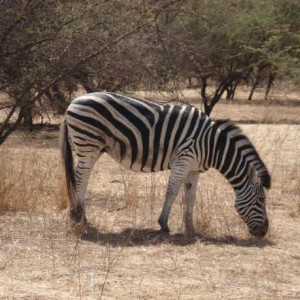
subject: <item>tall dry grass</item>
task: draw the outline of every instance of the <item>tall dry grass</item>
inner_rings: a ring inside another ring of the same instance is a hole
[[[93,173],[90,183],[89,191],[94,191],[88,204],[91,208],[87,212],[92,218],[92,222],[105,231],[120,231],[125,228],[129,228],[143,229],[148,228],[159,229],[157,221],[163,206],[168,182],[169,171],[149,174],[141,173],[136,173],[120,168],[108,157],[103,157],[95,166],[96,171],[101,168],[102,159],[106,161],[108,160],[111,167],[115,166],[121,174],[116,181],[117,172],[113,174]],[[216,171],[212,170],[200,176],[194,212],[194,225],[197,232],[205,236],[237,236],[244,237],[247,232],[246,227],[240,219],[234,208],[235,200],[234,192],[223,177]],[[183,186],[173,204],[169,219],[169,225],[172,233],[185,233],[184,216],[185,207]],[[101,200],[96,198],[105,195]],[[96,204],[101,202],[100,207]]]
[[[21,210],[28,211],[51,209],[64,209],[67,205],[67,197],[59,153],[58,149],[39,149],[34,146],[25,146],[9,147],[4,145],[0,149],[0,212]]]

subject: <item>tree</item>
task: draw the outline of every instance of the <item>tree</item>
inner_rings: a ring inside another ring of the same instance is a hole
[[[200,93],[206,113],[209,115],[222,96],[227,93],[227,99],[233,99],[236,88],[241,83],[249,84],[253,77],[253,87],[249,97],[251,98],[258,84],[264,83],[266,87],[266,99],[276,78],[289,78],[295,81],[299,78],[299,21],[300,4],[296,1],[278,0],[268,0],[256,2],[246,0],[242,1],[235,0],[227,1],[220,0],[202,1],[191,0],[185,2],[180,11],[176,13],[173,22],[166,23],[167,16],[162,13],[159,25],[163,43],[164,53],[168,57],[163,65],[167,70],[170,60],[172,64],[172,72],[180,80],[192,77],[196,77],[200,83]],[[210,91],[213,83],[214,90]]]
[[[137,42],[132,37],[152,26],[152,21],[163,11],[182,2],[178,0],[160,1],[150,1],[147,5],[141,0],[133,1],[110,0],[91,0],[83,2],[73,1],[63,2],[51,0],[46,1],[32,0],[25,1],[0,1],[0,63],[1,67],[0,76],[0,91],[6,95],[6,102],[0,105],[0,109],[6,113],[4,121],[0,126],[0,144],[24,121],[31,126],[34,116],[50,109],[54,112],[61,112],[64,108],[69,95],[77,89],[79,84],[85,87],[89,92],[97,88],[113,90],[120,89],[137,84],[143,71],[134,59]]]
[[[299,1],[276,0],[270,1],[265,0],[254,4],[253,1],[244,1],[237,18],[230,31],[230,38],[235,46],[238,50],[238,57],[248,69],[247,80],[253,83],[248,99],[251,100],[256,87],[260,84],[266,84],[265,98],[267,99],[272,85],[276,79],[281,80],[291,80],[299,84],[299,71],[300,55],[299,57],[300,39],[299,30],[300,6]]]
[[[232,26],[236,12],[236,8],[232,5],[232,1],[194,1],[187,1],[180,12],[176,14],[174,22],[171,25],[161,22],[161,31],[164,36],[164,40],[166,51],[170,57],[169,59],[173,64],[173,72],[179,78],[197,77],[201,85],[201,90],[200,94],[204,104],[205,112],[209,115],[216,104],[221,98],[226,91],[232,95],[236,87],[237,82],[243,78],[245,70],[236,57],[235,51],[228,36],[228,28]],[[214,92],[210,96],[207,88],[209,82],[215,82],[215,87]]]

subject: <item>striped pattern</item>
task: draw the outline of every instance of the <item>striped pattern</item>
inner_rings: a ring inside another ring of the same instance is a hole
[[[68,124],[76,133],[74,137],[74,144],[81,144],[81,139],[87,139],[89,145],[96,148],[114,152],[113,157],[127,168],[135,171],[154,172],[169,169],[171,157],[173,150],[178,148],[179,145],[183,144],[183,151],[187,138],[194,136],[200,120],[204,115],[196,109],[191,107],[185,106],[158,105],[144,100],[139,100],[109,93],[97,93],[81,97],[73,101],[67,111],[66,117]],[[90,147],[87,149],[81,148],[80,152],[90,151]],[[88,130],[83,130],[82,125],[88,128]]]
[[[254,147],[249,140],[238,127],[228,121],[213,121],[196,108],[188,106],[179,106],[158,104],[142,99],[120,95],[113,93],[104,92],[85,95],[74,100],[67,110],[62,131],[62,147],[69,190],[71,213],[74,219],[79,220],[83,218],[84,212],[84,197],[90,173],[96,160],[105,152],[112,156],[115,160],[125,167],[134,171],[154,172],[171,169],[164,207],[159,220],[163,232],[169,232],[167,223],[171,207],[181,185],[185,184],[186,213],[185,217],[187,231],[193,232],[192,216],[196,193],[196,189],[199,173],[211,168],[219,170],[228,180],[236,192],[236,208],[253,235],[262,236],[266,233],[268,224],[264,200],[265,196],[263,187],[270,188],[270,176],[265,166]],[[70,144],[78,157],[78,161],[74,171],[72,158]]]

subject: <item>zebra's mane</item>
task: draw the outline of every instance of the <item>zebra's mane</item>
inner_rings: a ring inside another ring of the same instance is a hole
[[[243,135],[247,140],[249,140],[245,135],[240,127],[235,123],[229,119],[217,119],[213,121],[216,123],[217,127],[221,129],[223,133],[227,134],[228,133],[230,132],[235,133],[231,136]]]
[[[268,189],[271,187],[271,177],[264,163],[261,159],[255,147],[239,126],[228,119],[221,119],[217,120],[214,120],[215,124],[220,129],[225,136],[229,136],[228,135],[232,138],[237,137],[241,140],[242,140],[246,141],[249,146],[249,147],[253,148],[253,153],[256,157],[256,161],[260,162],[259,163],[259,164],[256,163],[254,164],[250,162],[249,165],[253,166],[255,169],[257,174],[260,179],[263,186]]]

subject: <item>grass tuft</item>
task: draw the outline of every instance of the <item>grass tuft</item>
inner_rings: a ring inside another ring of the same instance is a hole
[[[61,210],[67,207],[67,194],[65,186],[65,182],[62,170],[59,152],[56,150],[40,149],[29,147],[11,148],[2,146],[0,150],[0,212],[21,210],[26,211],[42,210],[52,208]]]

